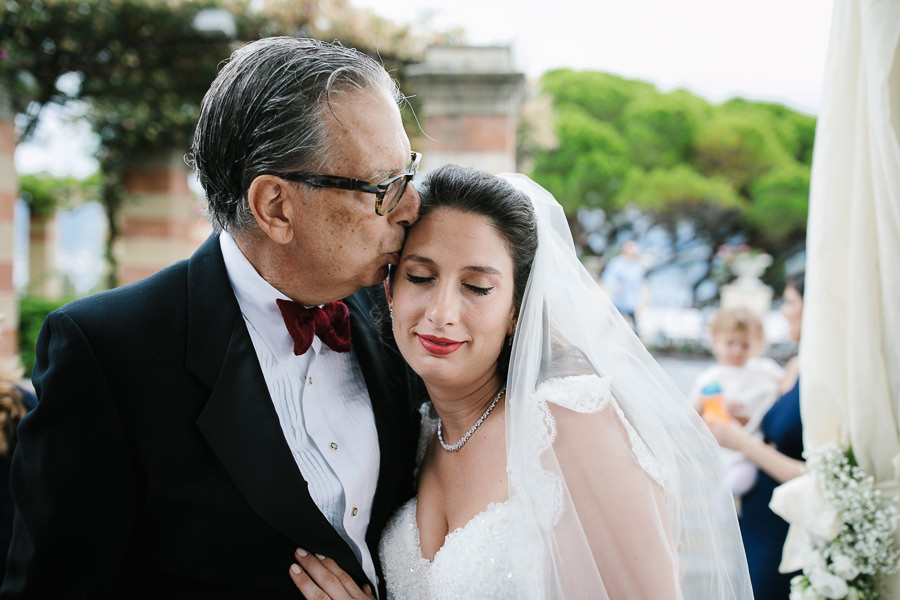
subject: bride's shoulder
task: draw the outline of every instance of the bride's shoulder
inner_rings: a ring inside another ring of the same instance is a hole
[[[611,377],[594,374],[587,374],[553,378],[543,381],[537,388],[535,396],[538,401],[549,402],[577,412],[585,413],[598,412],[607,406],[612,398],[611,385]]]

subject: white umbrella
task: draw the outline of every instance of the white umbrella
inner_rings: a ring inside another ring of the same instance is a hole
[[[806,451],[832,441],[851,444],[861,467],[891,496],[900,496],[900,278],[900,0],[835,0],[822,99],[817,126],[812,170],[801,357],[801,411]],[[900,577],[892,577],[888,597],[900,597]]]

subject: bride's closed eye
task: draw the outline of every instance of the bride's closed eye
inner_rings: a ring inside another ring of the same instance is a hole
[[[487,295],[495,288],[491,287],[481,287],[469,284],[463,284],[466,288],[472,291],[477,294],[482,295]]]
[[[476,294],[483,296],[489,295],[494,288],[493,286],[485,287],[463,283],[463,287]],[[420,276],[407,273],[406,276],[407,281],[413,284],[418,285],[429,283],[434,280],[434,276]]]

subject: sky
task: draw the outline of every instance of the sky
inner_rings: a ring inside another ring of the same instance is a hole
[[[351,0],[351,4],[399,23],[424,24],[438,30],[461,28],[472,45],[510,45],[515,65],[533,81],[548,69],[564,67],[581,70],[598,70],[651,82],[664,91],[683,87],[715,103],[737,97],[781,103],[811,115],[817,111],[827,49],[831,10],[830,0],[614,0]],[[19,172],[49,171],[55,174],[85,176],[97,169],[90,155],[96,142],[90,131],[77,125],[61,126],[68,120],[64,109],[50,106],[46,122],[32,141],[18,146],[15,159]]]
[[[478,45],[502,44],[512,46],[516,66],[533,79],[550,68],[566,67],[581,70],[600,70],[653,83],[665,91],[683,86],[713,102],[721,102],[736,96],[778,102],[813,115],[817,109],[827,47],[831,9],[831,0],[542,0],[352,0],[351,4],[400,23],[429,23],[438,30],[459,26],[467,32],[469,42]]]

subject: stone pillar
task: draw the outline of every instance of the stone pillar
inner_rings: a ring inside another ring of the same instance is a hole
[[[9,356],[18,353],[18,304],[13,283],[14,240],[14,207],[18,194],[18,180],[14,164],[14,153],[16,145],[14,122],[15,115],[11,102],[10,91],[0,83],[0,316],[0,356]]]
[[[189,257],[203,241],[211,230],[207,220],[202,217],[202,209],[188,186],[189,170],[183,159],[183,149],[150,153],[134,161],[126,171],[124,182],[126,197],[121,213],[122,228],[115,249],[119,264],[119,283],[123,285],[144,278],[177,261]]]
[[[28,287],[30,295],[46,298],[58,298],[61,294],[61,286],[60,275],[57,263],[58,237],[58,223],[55,213],[47,217],[32,210],[29,216],[29,283]]]
[[[422,102],[422,125],[426,136],[421,141],[423,156],[422,172],[426,172],[446,163],[462,164],[494,173],[516,170],[516,133],[519,109],[525,92],[525,75],[513,70],[509,47],[440,46],[429,48],[423,63],[408,67],[407,74],[411,86]]]

